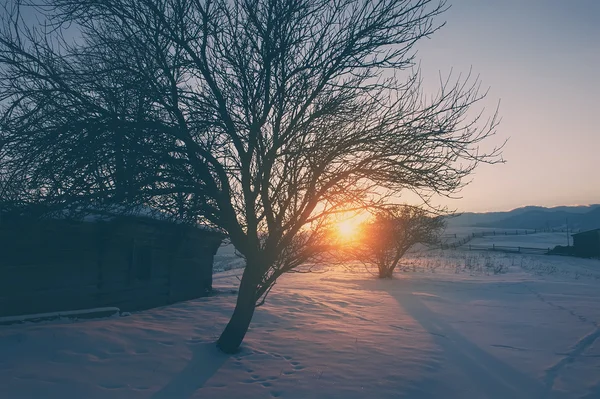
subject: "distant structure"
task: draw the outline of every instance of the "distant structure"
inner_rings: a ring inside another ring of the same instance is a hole
[[[590,230],[571,235],[573,238],[573,251],[574,255],[582,257],[600,257],[600,228],[596,229]]]
[[[114,306],[126,311],[146,309],[209,295],[212,288],[213,258],[222,241],[222,235],[213,231],[184,224],[142,216],[127,215],[100,220],[43,219],[22,217],[4,218],[0,224],[0,316],[10,316]]]

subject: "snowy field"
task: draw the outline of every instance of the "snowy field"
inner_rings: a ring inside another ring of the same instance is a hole
[[[524,234],[526,229],[508,229],[489,227],[483,227],[461,226],[454,226],[450,224],[444,229],[444,234],[449,235],[456,234],[458,238],[460,238],[471,235],[472,233],[479,234],[485,233],[486,234],[490,234],[495,231],[498,235],[510,234],[514,235],[515,233]],[[533,232],[535,230],[526,230],[529,232]]]
[[[587,398],[600,398],[600,261],[551,256],[459,251],[424,251],[410,254],[393,280],[377,280],[361,267],[351,265],[322,273],[284,275],[262,307],[258,308],[240,354],[229,356],[219,354],[213,344],[227,322],[233,308],[240,269],[216,273],[214,283],[219,295],[125,316],[95,320],[0,326],[0,398],[165,398],[237,399],[242,398],[413,398]],[[220,253],[222,263],[232,254]]]
[[[549,248],[551,249],[558,245],[567,246],[567,237],[566,233],[548,232],[550,233],[539,233],[524,235],[501,235],[478,237],[473,239],[468,243],[478,245],[487,245],[508,246],[538,248]],[[569,245],[573,244],[572,238],[569,235]]]
[[[213,263],[213,270],[216,272],[220,272],[243,267],[244,263],[243,259],[238,256],[237,255],[234,248],[232,244],[225,243],[220,247],[215,255]]]
[[[475,237],[467,243],[476,246],[487,246],[491,247],[493,244],[497,246],[538,248],[543,249],[551,248],[551,249],[558,245],[567,246],[567,233],[547,232],[542,233],[538,233],[525,235],[495,235],[479,237]],[[572,238],[569,235],[569,245],[573,244]]]

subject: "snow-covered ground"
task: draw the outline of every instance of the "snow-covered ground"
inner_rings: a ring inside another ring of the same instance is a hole
[[[558,245],[567,246],[567,233],[547,232],[542,233],[538,233],[525,235],[494,235],[474,238],[468,243],[475,245],[485,245],[490,246],[494,244],[498,246],[541,248],[549,248],[551,249]],[[572,238],[569,235],[569,245],[573,244]]]
[[[237,255],[235,249],[232,245],[228,243],[224,243],[218,250],[214,257],[213,266],[213,270],[216,272],[220,272],[243,267],[244,265],[244,261],[241,257]]]
[[[510,229],[487,227],[481,227],[461,226],[457,226],[449,225],[445,228],[444,233],[446,235],[455,235],[460,238],[471,235],[473,232],[477,235],[486,234],[491,234],[495,231],[498,235],[503,234],[515,235],[517,232],[519,235],[525,233],[526,229]],[[528,229],[527,232],[533,232],[533,229]]]
[[[600,398],[600,261],[551,256],[459,251],[424,251],[410,254],[393,280],[377,280],[361,267],[351,265],[322,273],[292,274],[282,277],[264,305],[258,309],[240,354],[228,356],[218,353],[213,344],[227,322],[234,305],[239,269],[215,274],[214,283],[219,295],[115,318],[0,326],[0,398],[209,398],[415,398]]]

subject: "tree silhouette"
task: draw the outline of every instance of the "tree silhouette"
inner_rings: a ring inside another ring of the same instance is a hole
[[[439,235],[444,227],[445,223],[443,216],[434,214],[418,207],[406,205],[402,206],[392,206],[387,209],[376,212],[372,219],[363,223],[358,236],[345,251],[351,260],[358,260],[366,266],[376,266],[379,278],[391,278],[400,261],[407,251],[416,244],[435,244],[439,242]]]
[[[422,92],[420,74],[415,65],[415,44],[441,27],[435,19],[447,9],[445,3],[428,0],[40,0],[34,8],[43,18],[35,26],[22,19],[23,3],[14,0],[5,7],[0,36],[0,170],[24,184],[19,196],[24,201],[40,201],[58,206],[117,203],[131,205],[144,204],[187,219],[217,227],[226,233],[246,262],[234,313],[217,344],[224,352],[235,352],[244,338],[255,309],[280,275],[322,254],[324,229],[331,215],[343,210],[381,206],[403,190],[412,190],[427,200],[432,194],[449,195],[458,191],[479,162],[501,162],[499,149],[481,152],[478,145],[496,130],[495,114],[488,121],[468,111],[486,95],[479,90],[479,79],[447,77],[436,94],[427,98]]]

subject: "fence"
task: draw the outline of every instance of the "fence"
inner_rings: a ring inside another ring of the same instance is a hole
[[[522,230],[513,230],[494,231],[473,232],[469,234],[470,238],[489,236],[495,236],[518,235],[528,235],[547,232],[552,232],[575,233],[580,232],[580,230],[572,229],[526,229]],[[441,238],[458,238],[458,233],[452,233],[450,234],[443,234]]]
[[[493,236],[524,235],[528,235],[547,232],[575,232],[574,230],[560,229],[531,229],[529,230],[517,230],[511,231],[507,230],[501,231],[495,231],[473,232],[460,240],[449,243],[444,243],[440,244],[440,249],[456,249],[465,245],[473,239],[478,237]],[[498,246],[494,244],[490,245],[477,244],[473,245],[469,244],[469,250],[486,250],[506,252],[525,253],[541,253],[546,254],[550,252],[551,248],[537,248],[514,246]],[[442,235],[442,238],[458,238],[457,234],[446,234]]]
[[[444,243],[440,244],[440,249],[456,249],[464,245],[470,241],[475,237],[473,236],[468,236],[460,240],[452,242],[453,243]]]
[[[516,246],[499,246],[492,243],[492,246],[486,245],[473,244],[469,244],[468,249],[471,250],[497,251],[500,252],[521,253],[538,254],[546,254],[550,252],[551,248],[539,248]]]

